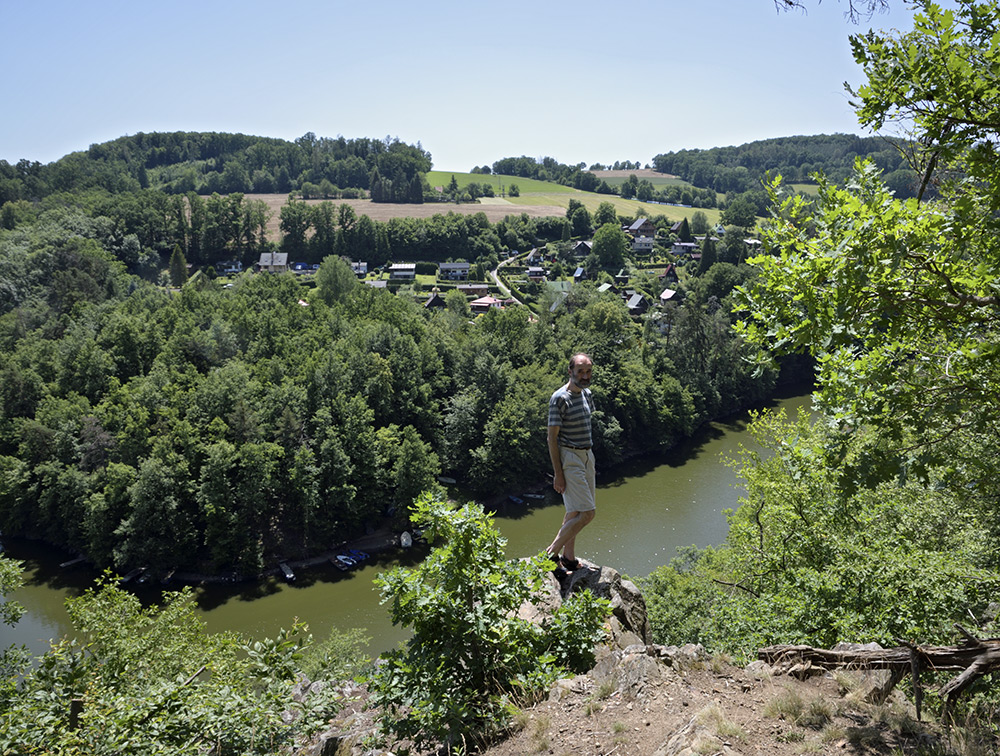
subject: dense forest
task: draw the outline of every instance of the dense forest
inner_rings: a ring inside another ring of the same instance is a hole
[[[782,176],[786,183],[813,182],[813,174],[823,174],[830,182],[843,183],[852,173],[855,160],[859,158],[868,159],[883,172],[883,181],[901,198],[915,197],[920,179],[907,158],[912,146],[902,140],[884,137],[863,137],[845,134],[784,137],[753,142],[738,146],[675,151],[656,155],[651,162],[657,171],[674,174],[697,187],[710,188],[722,194],[737,194],[760,189],[768,174]]]
[[[728,262],[719,266],[658,320],[635,321],[616,294],[598,294],[593,284],[577,287],[556,314],[519,308],[491,312],[473,322],[463,297],[433,315],[408,298],[358,285],[341,257],[325,254],[313,289],[290,274],[245,274],[229,289],[202,275],[174,291],[135,275],[144,265],[159,272],[178,226],[160,228],[148,237],[126,219],[142,201],[165,202],[156,218],[169,219],[175,200],[198,209],[200,200],[141,190],[137,193],[57,195],[30,209],[15,201],[14,227],[0,232],[0,393],[0,529],[41,538],[119,569],[145,565],[159,572],[186,565],[253,572],[276,554],[302,554],[325,547],[373,519],[396,513],[404,523],[410,501],[443,471],[461,480],[474,494],[509,489],[536,482],[548,468],[543,433],[547,396],[562,379],[569,352],[589,350],[597,362],[597,455],[602,465],[614,464],[626,455],[670,446],[706,420],[765,398],[774,383],[773,370],[755,376],[731,327],[727,294],[745,274]],[[362,242],[369,250],[383,231],[394,254],[405,245],[395,226],[433,242],[432,228],[448,229],[467,245],[471,226],[487,252],[509,243],[544,244],[538,230],[563,231],[565,217],[545,223],[515,216],[495,225],[475,216],[437,216],[431,220],[390,223]],[[239,194],[205,201],[206,217],[245,207]],[[239,244],[261,244],[256,233],[212,237],[227,255]],[[351,213],[334,215],[341,237],[366,225]],[[200,264],[211,263],[204,234],[200,247],[186,247]]]
[[[431,156],[418,145],[408,145],[394,138],[321,138],[310,132],[292,142],[282,139],[223,133],[173,132],[134,135],[91,146],[88,150],[72,153],[48,165],[21,159],[15,166],[0,160],[0,204],[16,199],[35,200],[55,193],[99,189],[115,194],[153,188],[168,194],[288,193],[294,190],[317,196],[359,196],[377,184],[381,198],[386,194],[394,201],[422,201],[422,175],[431,169]]]

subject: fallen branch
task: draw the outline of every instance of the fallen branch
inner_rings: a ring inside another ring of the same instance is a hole
[[[922,671],[962,670],[960,674],[941,686],[938,693],[944,700],[944,718],[949,719],[958,698],[974,681],[987,674],[1000,670],[1000,639],[979,639],[958,624],[954,625],[965,638],[955,647],[923,646],[899,641],[902,645],[896,648],[884,649],[828,650],[802,645],[777,645],[758,650],[758,658],[773,666],[807,663],[823,669],[851,668],[869,670],[886,669],[892,672],[892,681],[889,690],[909,672],[913,677],[918,721],[922,699],[922,690],[919,677]]]

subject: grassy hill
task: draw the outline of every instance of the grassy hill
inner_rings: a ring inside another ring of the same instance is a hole
[[[582,191],[560,184],[521,177],[490,174],[478,174],[444,171],[432,171],[426,174],[431,187],[448,186],[453,175],[460,188],[472,183],[492,186],[498,196],[494,198],[483,198],[479,201],[484,205],[506,204],[512,206],[512,212],[517,212],[518,208],[528,208],[538,206],[556,206],[568,209],[570,199],[581,202],[592,214],[602,202],[611,202],[620,216],[630,217],[663,215],[673,220],[689,219],[697,209],[623,199],[615,195],[608,195]],[[501,183],[506,191],[512,183],[517,185],[520,197],[500,197]],[[667,183],[687,184],[681,180],[662,174],[656,174],[660,183],[653,183],[658,187]],[[707,216],[710,223],[717,223],[721,212],[713,207],[700,210]],[[625,175],[613,177],[619,184],[625,180],[630,172],[616,172]],[[631,171],[637,174],[642,173],[644,178],[649,178],[650,171]]]

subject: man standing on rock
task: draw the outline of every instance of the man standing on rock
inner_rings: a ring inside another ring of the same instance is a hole
[[[580,565],[575,555],[575,541],[577,534],[595,517],[595,466],[592,448],[591,421],[593,402],[590,388],[593,364],[589,356],[583,353],[572,355],[569,364],[569,381],[552,394],[549,404],[547,442],[554,475],[553,488],[562,494],[566,511],[562,525],[546,552],[550,559],[570,571],[578,569]]]

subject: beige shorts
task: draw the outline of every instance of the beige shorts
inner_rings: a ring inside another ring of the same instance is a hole
[[[595,491],[596,481],[594,455],[591,449],[574,449],[560,445],[560,458],[566,485],[563,498],[566,511],[571,512],[591,511],[596,509]]]

